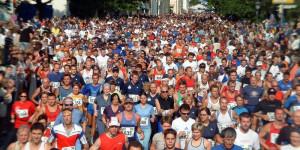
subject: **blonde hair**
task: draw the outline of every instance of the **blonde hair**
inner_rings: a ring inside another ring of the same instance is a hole
[[[201,132],[202,132],[204,127],[202,123],[196,122],[194,124],[193,123],[191,127],[192,131],[197,130]]]

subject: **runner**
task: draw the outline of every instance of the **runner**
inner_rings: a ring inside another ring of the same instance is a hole
[[[191,128],[192,130],[192,136],[191,138],[187,138],[186,141],[185,146],[185,150],[211,150],[211,143],[206,139],[202,137],[202,132],[204,127],[203,125],[197,122],[193,124]]]
[[[42,142],[41,138],[43,135],[45,129],[43,124],[39,123],[34,123],[31,127],[31,141],[27,142],[26,145],[20,150],[46,150],[51,148],[43,142]]]

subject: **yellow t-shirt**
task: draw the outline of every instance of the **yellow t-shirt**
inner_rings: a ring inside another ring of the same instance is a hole
[[[84,95],[82,94],[80,94],[76,95],[72,93],[67,96],[70,97],[74,100],[73,101],[74,108],[76,108],[81,111],[83,112],[83,99]]]

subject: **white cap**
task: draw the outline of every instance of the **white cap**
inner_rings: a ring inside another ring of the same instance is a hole
[[[111,117],[109,121],[109,126],[120,126],[120,122],[119,124],[117,117]]]
[[[261,61],[257,61],[259,62],[256,62],[256,66],[262,66],[262,62]]]
[[[57,57],[53,57],[54,62],[55,61],[58,61]]]

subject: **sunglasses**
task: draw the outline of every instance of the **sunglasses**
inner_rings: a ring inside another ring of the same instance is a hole
[[[200,114],[200,116],[205,117],[203,116],[207,116],[207,114]]]
[[[66,104],[64,105],[68,107],[69,106],[73,106],[73,104]]]
[[[180,113],[183,115],[189,115],[191,113]]]
[[[161,91],[161,93],[167,93],[169,91]]]
[[[19,96],[22,97],[28,97],[26,96]]]

